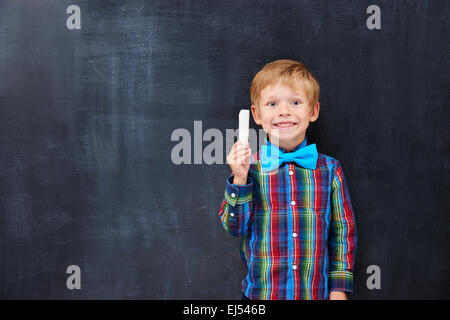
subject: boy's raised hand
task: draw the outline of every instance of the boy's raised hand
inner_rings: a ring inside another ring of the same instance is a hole
[[[247,182],[247,177],[250,165],[249,157],[251,153],[251,150],[248,143],[244,145],[239,139],[233,146],[230,152],[227,157],[228,162],[234,175],[233,184],[241,185],[245,185]]]

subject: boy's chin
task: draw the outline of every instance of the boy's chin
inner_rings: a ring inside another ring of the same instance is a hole
[[[273,133],[269,134],[268,133],[269,140],[271,143],[282,147],[285,148],[285,146],[288,146],[298,139],[298,137],[297,136],[289,135],[277,135]]]
[[[272,132],[269,136],[271,142],[277,142],[286,143],[291,141],[296,137],[294,137],[291,135],[276,134]]]

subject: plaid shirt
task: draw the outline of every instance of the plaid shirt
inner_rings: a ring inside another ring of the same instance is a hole
[[[313,170],[298,166],[295,162],[283,163],[278,170],[267,172],[261,171],[260,152],[251,155],[251,162],[246,185],[233,185],[233,174],[226,179],[225,195],[219,210],[219,216],[224,229],[235,237],[243,237],[240,248],[242,258],[247,267],[247,274],[242,283],[242,292],[251,299],[289,299],[328,299],[329,291],[353,291],[353,272],[357,242],[357,234],[354,213],[343,170],[338,160],[318,152],[317,168]],[[306,138],[295,150],[307,145]]]

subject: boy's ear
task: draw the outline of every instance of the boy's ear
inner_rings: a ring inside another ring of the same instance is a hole
[[[256,124],[261,125],[261,119],[260,114],[258,108],[255,107],[255,105],[251,105],[251,110],[253,118]]]
[[[308,121],[312,122],[316,121],[319,115],[320,106],[320,102],[318,100],[317,102],[313,107],[310,113],[310,120]]]

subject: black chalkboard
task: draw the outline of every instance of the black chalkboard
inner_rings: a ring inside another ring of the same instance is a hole
[[[240,299],[240,284],[246,270],[239,255],[239,240],[226,233],[217,217],[230,167],[226,164],[205,163],[175,164],[171,155],[178,142],[171,139],[176,129],[184,129],[192,135],[192,148],[205,148],[209,142],[201,139],[208,128],[224,133],[237,127],[239,110],[250,106],[249,88],[254,75],[267,63],[281,58],[302,61],[315,75],[321,86],[321,109],[319,119],[308,128],[308,142],[316,143],[320,152],[341,160],[356,213],[359,238],[353,299],[426,298],[449,298],[449,123],[449,1],[386,0],[372,1],[258,1],[130,0],[126,1],[2,0],[0,8],[0,299]],[[375,265],[381,269],[381,289],[369,289],[367,267]],[[74,265],[81,271],[80,288],[69,289],[67,267]],[[379,6],[381,29],[368,29],[369,5]],[[201,124],[200,136],[195,137],[195,123]],[[223,140],[223,160],[227,151]]]

